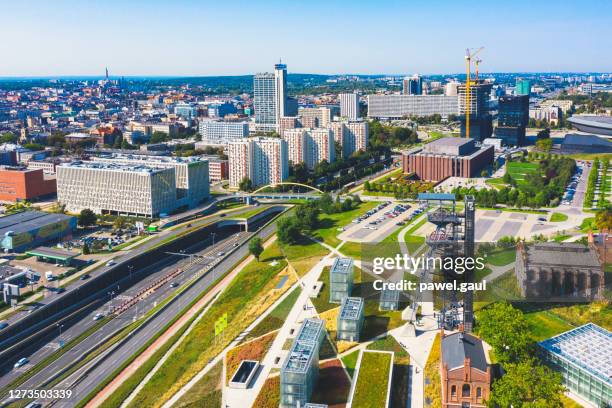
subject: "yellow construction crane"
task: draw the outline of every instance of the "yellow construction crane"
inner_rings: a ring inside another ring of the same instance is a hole
[[[470,87],[471,77],[471,60],[476,57],[479,52],[483,50],[484,47],[481,47],[476,50],[472,52],[468,47],[466,50],[465,61],[466,59],[466,81],[465,112],[466,118],[465,122],[466,130],[466,138],[469,138],[470,134],[470,125],[471,91]]]

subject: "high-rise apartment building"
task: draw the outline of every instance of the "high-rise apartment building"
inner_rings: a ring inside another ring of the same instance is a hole
[[[330,107],[300,107],[298,110],[298,120],[302,127],[309,128],[327,127],[331,121],[332,114]]]
[[[335,121],[330,123],[329,127],[334,136],[334,140],[340,144],[342,148],[342,156],[346,158],[351,156],[354,152],[367,150],[368,142],[368,135],[369,129],[367,121]]]
[[[340,113],[341,117],[346,118],[350,120],[356,120],[360,117],[359,108],[359,95],[356,93],[339,93],[340,107]]]
[[[286,80],[287,73],[285,64],[276,64],[273,73],[257,73],[254,77],[254,97],[255,119],[257,129],[263,131],[268,132],[277,131],[280,118],[287,115],[287,98],[286,91],[287,87]]]
[[[331,129],[325,128],[317,128],[313,129],[303,128],[298,128],[285,131],[283,138],[287,143],[288,147],[288,157],[290,162],[294,164],[304,162],[309,169],[314,168],[316,164],[324,160],[331,163],[335,160],[334,137]]]
[[[450,115],[457,115],[458,111],[458,96],[432,95],[395,95],[368,95],[368,117],[372,118],[393,119],[400,119],[412,116],[420,117],[429,116],[436,114],[446,117]]]
[[[298,117],[296,116],[284,116],[286,117],[281,117],[280,120],[278,128],[278,135],[283,136],[285,131],[289,129],[293,129],[297,128],[299,124]]]
[[[413,75],[415,76],[409,77],[404,77],[403,82],[402,93],[405,95],[423,95],[423,81],[421,77],[417,74]]]
[[[286,129],[283,134],[283,139],[287,142],[288,148],[288,161],[294,165],[299,163],[306,162],[306,149],[308,134],[309,129],[305,128]]]
[[[525,142],[525,130],[528,124],[529,118],[529,95],[515,95],[513,96],[501,96],[499,99],[498,112],[498,124],[495,133],[496,137],[502,139],[503,143],[510,146],[522,146]]]
[[[156,217],[163,213],[168,213],[177,208],[175,176],[175,168],[157,168],[93,162],[75,162],[68,164],[64,164],[57,167],[57,189],[58,201],[66,206],[67,210],[75,213],[87,208],[99,214],[128,215],[146,217]]]
[[[245,178],[250,179],[253,186],[257,186],[280,183],[288,177],[288,149],[286,140],[275,138],[268,138],[260,137],[258,138],[251,138],[241,141],[233,141],[228,144],[229,178],[231,188],[238,188],[241,181]]]

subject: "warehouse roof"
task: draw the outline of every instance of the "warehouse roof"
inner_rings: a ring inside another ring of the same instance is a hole
[[[16,214],[15,214],[0,218],[0,237],[11,231],[16,234],[31,231],[50,224],[69,220],[74,218],[74,217],[62,214],[47,213],[38,211],[28,211]]]
[[[577,243],[554,243],[540,243],[525,246],[526,262],[532,265],[537,264],[547,265],[552,264],[572,266],[579,266],[601,268],[601,264],[596,250]]]

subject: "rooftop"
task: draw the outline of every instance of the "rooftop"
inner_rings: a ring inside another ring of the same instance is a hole
[[[601,268],[601,264],[596,250],[590,248],[578,243],[560,243],[548,242],[529,245],[525,245],[526,262],[532,265],[536,264],[551,265],[551,264],[573,266],[597,268]]]
[[[454,194],[442,193],[419,193],[417,199],[420,201],[427,201],[431,200],[436,201],[456,201],[456,198]]]
[[[332,274],[347,274],[352,273],[353,269],[353,259],[349,258],[336,258],[333,263],[330,272]]]
[[[49,258],[62,260],[66,260],[71,259],[79,255],[79,254],[74,252],[58,248],[41,246],[27,251],[26,253],[31,255],[44,257]]]
[[[362,317],[363,313],[364,302],[362,298],[356,297],[347,297],[343,298],[339,316],[340,320],[358,320]]]
[[[589,323],[538,343],[543,348],[549,352],[562,358],[585,370],[601,379],[612,386],[612,359],[610,352],[612,349],[612,333],[607,330],[592,323]]]
[[[449,370],[463,367],[465,363],[465,359],[469,357],[471,366],[481,371],[486,372],[488,364],[482,341],[476,337],[466,333],[458,332],[446,336],[442,339],[441,348],[441,358],[443,363],[446,364]]]
[[[283,371],[288,371],[300,373],[305,373],[310,366],[311,361],[316,353],[318,353],[318,343],[307,341],[299,341],[295,340],[282,367]]]
[[[21,213],[11,215],[0,218],[0,237],[2,237],[9,232],[17,234],[30,231],[50,224],[69,220],[74,218],[74,217],[62,214],[48,213],[37,211],[26,211]]]
[[[92,162],[76,161],[74,162],[60,165],[59,167],[83,168],[86,169],[115,171],[126,172],[149,173],[157,173],[170,170],[169,169],[154,168],[143,164],[139,165],[131,165],[114,163],[102,162]]]
[[[583,115],[574,115],[568,119],[571,123],[575,124],[591,126],[604,128],[612,130],[612,117],[610,116]]]
[[[321,333],[324,328],[324,324],[323,320],[311,318],[307,318],[309,319],[305,319],[296,337],[296,341],[318,341]]]

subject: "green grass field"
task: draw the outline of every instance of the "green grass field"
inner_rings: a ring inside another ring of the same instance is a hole
[[[341,358],[342,362],[343,362],[348,373],[351,378],[353,377],[358,358],[359,356],[360,350],[356,350]]]
[[[364,408],[381,407],[385,406],[387,394],[389,370],[391,362],[392,355],[387,353],[381,353],[363,352],[352,403],[352,407],[359,408]]]
[[[356,218],[378,205],[378,202],[362,202],[354,210],[331,214],[322,214],[320,217],[320,223],[321,227],[317,230],[315,236],[319,239],[331,246],[335,247],[340,244],[341,240],[336,237],[341,232],[338,229],[347,225],[355,218]]]
[[[494,266],[504,266],[509,264],[515,261],[516,254],[516,250],[513,248],[506,249],[497,249],[488,254],[487,253],[486,262]]]
[[[253,339],[275,330],[280,329],[299,296],[301,292],[301,288],[297,287],[269,314],[246,336],[243,341],[247,341]]]
[[[566,221],[568,220],[568,216],[566,214],[555,212],[553,212],[550,219],[550,222],[561,222]]]
[[[525,179],[526,175],[533,173],[537,170],[538,164],[534,163],[512,162],[507,163],[507,169],[506,171],[513,179],[517,181],[518,184],[525,183]]]

